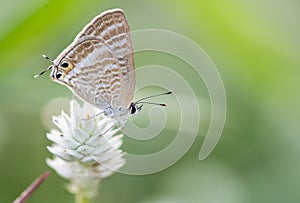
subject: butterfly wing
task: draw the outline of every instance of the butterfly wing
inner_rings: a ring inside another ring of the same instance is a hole
[[[132,100],[135,86],[135,78],[133,52],[129,26],[122,10],[118,9],[114,9],[105,12],[96,17],[79,33],[75,39],[57,58],[53,63],[63,72],[62,77],[56,79],[60,82],[65,84],[78,96],[99,108],[104,110],[108,108],[116,109],[119,108],[128,108]]]

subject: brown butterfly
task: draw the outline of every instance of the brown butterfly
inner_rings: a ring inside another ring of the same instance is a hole
[[[140,111],[143,103],[154,104],[165,106],[164,104],[143,101],[146,99],[161,95],[170,94],[170,92],[149,96],[134,102],[132,100],[134,95],[135,85],[134,57],[133,52],[131,36],[129,26],[123,11],[120,9],[113,9],[104,12],[97,16],[88,24],[87,24],[74,40],[54,61],[45,56],[44,57],[54,63],[35,77],[37,77],[49,70],[52,70],[50,75],[54,81],[67,86],[75,95],[102,110],[105,115],[111,117],[115,122],[117,126],[123,126],[128,119],[130,114],[134,114]]]

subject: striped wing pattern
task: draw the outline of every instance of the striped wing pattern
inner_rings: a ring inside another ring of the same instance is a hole
[[[65,84],[77,95],[86,101],[103,110],[108,114],[117,114],[122,111],[127,110],[133,98],[135,83],[134,62],[132,45],[129,27],[123,12],[119,9],[114,9],[105,12],[97,16],[79,33],[75,39],[55,60],[55,64],[62,64],[66,62],[71,65],[67,68],[63,68],[63,77],[58,81]]]

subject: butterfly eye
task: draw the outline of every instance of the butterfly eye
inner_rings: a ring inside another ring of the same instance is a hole
[[[66,68],[69,67],[69,63],[65,62],[60,65],[62,68]]]
[[[141,109],[143,105],[142,105],[138,107],[136,104],[132,103],[131,104],[129,108],[129,112],[130,114],[134,114],[138,113]]]
[[[137,109],[136,108],[133,104],[130,109],[130,114],[135,114]]]
[[[58,79],[63,75],[61,73],[57,73],[56,75],[56,79]]]

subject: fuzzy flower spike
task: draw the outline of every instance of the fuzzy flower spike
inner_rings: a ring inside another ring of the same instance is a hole
[[[59,130],[53,129],[47,134],[47,138],[53,142],[52,146],[48,146],[48,150],[54,155],[54,159],[47,159],[47,164],[55,170],[62,177],[69,180],[68,190],[76,195],[76,202],[89,202],[97,193],[98,186],[101,180],[111,175],[117,170],[124,165],[125,161],[123,157],[123,152],[119,149],[122,144],[122,134],[118,134],[119,129],[113,129],[114,122],[109,118],[105,118],[100,115],[94,117],[92,116],[98,114],[95,108],[88,103],[84,103],[82,108],[74,99],[70,103],[70,115],[68,115],[62,111],[59,116],[53,116],[53,122]],[[86,120],[82,119],[84,118],[89,118]],[[86,199],[82,201],[79,199]]]

